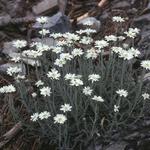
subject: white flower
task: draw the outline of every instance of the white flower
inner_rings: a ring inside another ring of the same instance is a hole
[[[44,87],[40,89],[40,94],[46,97],[46,96],[50,96],[51,94],[51,88],[49,87]]]
[[[118,36],[118,40],[121,41],[125,40],[125,37],[123,36]]]
[[[129,51],[123,50],[119,52],[119,57],[124,59],[125,60],[129,60],[133,58],[134,58],[133,54],[134,53]]]
[[[39,115],[39,117],[41,120],[46,119],[47,119],[51,116],[49,112],[45,111],[43,113],[42,111]]]
[[[70,60],[74,57],[68,53],[61,53],[60,55],[60,59],[65,60]]]
[[[12,61],[16,62],[16,63],[20,61],[21,60],[20,56],[16,57],[12,57],[11,60]]]
[[[135,38],[137,35],[138,33],[139,35],[140,30],[137,28],[129,28],[129,30],[125,32],[124,32],[127,36],[131,38]]]
[[[22,55],[25,56],[26,56],[30,58],[36,58],[40,56],[42,56],[42,51],[30,50],[26,50],[24,51],[23,51]]]
[[[12,44],[14,47],[18,48],[22,48],[26,46],[27,46],[27,41],[23,40],[15,40],[17,41],[13,41]]]
[[[66,64],[66,60],[64,59],[56,59],[54,63],[56,66],[63,67],[64,64]]]
[[[47,45],[39,42],[39,43],[36,44],[36,48],[38,52],[42,52],[50,50],[50,47]]]
[[[120,106],[114,105],[114,112],[119,112],[119,110]]]
[[[93,89],[92,89],[88,86],[86,87],[84,87],[83,92],[85,95],[91,95],[93,91]]]
[[[48,18],[43,16],[40,17],[35,20],[39,23],[44,24],[48,22]]]
[[[131,52],[134,57],[137,57],[141,54],[139,50],[132,47],[127,51]]]
[[[70,32],[63,34],[63,37],[66,39],[67,43],[72,43],[74,41],[78,41],[80,38],[81,37],[73,33],[68,33]]]
[[[122,52],[123,50],[123,48],[119,47],[113,47],[111,48],[114,53],[118,53],[117,54]]]
[[[77,48],[73,49],[73,51],[71,53],[73,57],[79,56],[83,55],[83,50],[79,48]]]
[[[73,86],[78,86],[83,85],[83,81],[80,79],[73,79],[70,81],[70,85]]]
[[[100,49],[107,47],[109,44],[107,41],[103,40],[98,40],[96,41],[95,42],[95,47],[99,48]]]
[[[93,100],[101,102],[104,102],[104,99],[100,96],[96,96],[96,95],[91,99]]]
[[[17,75],[15,79],[17,80],[21,80],[22,78],[22,80],[26,78],[25,77],[24,75]]]
[[[117,41],[117,37],[113,35],[108,35],[110,36],[105,36],[106,41],[110,42],[108,41],[115,41],[113,42]]]
[[[92,74],[88,76],[88,80],[91,81],[93,82],[91,83],[98,81],[99,81],[100,77],[100,75],[96,74]]]
[[[34,99],[37,95],[38,94],[34,92],[31,94]]]
[[[93,48],[92,48],[88,50],[87,49],[86,56],[85,56],[88,60],[90,58],[95,59],[99,56],[98,55],[97,51]]]
[[[61,53],[63,50],[63,48],[61,47],[55,46],[51,46],[53,47],[49,47],[53,50],[51,51],[57,54]]]
[[[35,113],[32,115],[31,116],[30,120],[34,122],[37,121],[39,117],[39,113]]]
[[[72,108],[73,107],[69,105],[71,104],[64,104],[63,106],[62,104],[60,110],[64,112],[64,113],[70,111],[71,111]]]
[[[59,40],[61,41],[57,41],[56,46],[69,46],[69,44],[65,41],[67,40]]]
[[[67,119],[65,115],[61,114],[57,114],[54,118],[54,123],[63,124],[64,124]]]
[[[150,60],[145,60],[141,62],[141,66],[147,70],[150,70]]]
[[[40,31],[39,30],[39,34],[43,35],[44,36],[50,33],[49,30],[43,29]]]
[[[76,75],[75,74],[67,73],[64,78],[66,79],[64,80],[71,80],[76,78]]]
[[[59,80],[59,79],[61,75],[55,68],[54,69],[50,69],[52,70],[48,72],[47,75],[49,78],[53,80],[53,79],[58,80]]]
[[[128,92],[127,91],[123,89],[120,89],[115,92],[121,97],[127,97],[128,96]]]
[[[43,83],[41,80],[38,81],[34,84],[38,87],[44,85],[44,81]]]
[[[119,16],[115,16],[112,18],[113,22],[125,22],[125,19]]]
[[[9,93],[17,91],[16,90],[16,88],[12,85],[6,85],[8,86],[4,86],[0,88],[0,93]]]
[[[150,99],[150,95],[148,93],[144,93],[143,95],[142,93],[142,97],[145,99],[143,100]]]
[[[16,66],[17,67],[9,67],[7,70],[7,74],[11,76],[14,74],[16,74],[22,71],[20,67]]]
[[[83,36],[81,40],[80,39],[79,43],[87,45],[92,43],[93,41],[93,39],[89,37],[85,36]]]
[[[63,37],[63,34],[61,33],[54,33],[50,34],[50,37],[53,37],[54,39]]]
[[[76,31],[78,34],[85,34],[89,35],[97,32],[96,31],[96,30],[88,28],[87,29]]]

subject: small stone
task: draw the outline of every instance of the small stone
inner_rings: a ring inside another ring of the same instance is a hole
[[[58,5],[58,1],[56,0],[42,0],[42,1],[37,4],[38,5],[33,6],[33,8],[32,9],[35,14],[38,15],[51,10],[53,8],[57,6]]]

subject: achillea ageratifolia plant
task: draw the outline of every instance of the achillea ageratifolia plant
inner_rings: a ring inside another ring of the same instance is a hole
[[[56,145],[60,149],[76,149],[74,148],[83,149],[91,142],[95,142],[101,139],[105,139],[106,135],[111,135],[114,130],[122,129],[135,122],[141,117],[143,116],[143,111],[146,101],[150,99],[150,87],[149,83],[143,85],[143,78],[146,72],[150,72],[150,60],[147,58],[141,62],[141,64],[138,68],[133,66],[139,56],[141,55],[139,50],[133,47],[134,38],[139,34],[140,30],[136,28],[129,28],[126,32],[120,27],[123,32],[119,33],[119,27],[125,20],[123,17],[116,16],[111,20],[116,24],[118,29],[114,35],[108,35],[99,40],[94,40],[92,36],[96,31],[92,29],[81,30],[74,33],[51,33],[47,30],[43,29],[39,32],[42,39],[43,43],[36,42],[30,44],[30,49],[22,51],[18,60],[22,62],[22,56],[34,59],[36,61],[35,66],[35,78],[30,78],[30,68],[28,68],[29,72],[28,77],[17,76],[21,70],[17,68],[8,68],[8,74],[16,79],[15,85],[7,85],[0,88],[0,93],[5,94],[3,93],[17,92],[20,96],[20,101],[24,106],[28,115],[26,118],[18,113],[18,109],[11,105],[12,114],[16,117],[20,119],[31,133],[45,139],[50,143]],[[56,44],[50,47],[50,46],[44,44],[44,36],[48,35],[55,40]],[[27,46],[27,42],[23,40],[12,41],[14,46],[20,49]],[[43,26],[47,21],[47,17],[41,17],[36,20]],[[126,40],[131,40],[131,45],[125,43]]]

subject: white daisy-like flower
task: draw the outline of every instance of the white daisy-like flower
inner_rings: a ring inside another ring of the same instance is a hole
[[[143,95],[142,93],[142,97],[145,99],[143,100],[150,99],[150,95],[148,93],[144,93]]]
[[[50,116],[50,112],[44,111],[45,112],[41,112],[39,115],[39,117],[42,121],[44,119],[48,119],[51,115]]]
[[[31,116],[30,120],[34,122],[36,122],[39,118],[39,113],[35,113],[32,115]]]
[[[79,48],[77,48],[73,49],[73,51],[71,53],[73,57],[80,56],[84,54],[83,50]]]
[[[38,87],[44,85],[44,82],[40,80],[38,81],[34,84]]]
[[[106,47],[110,44],[106,41],[104,40],[99,40],[95,41],[95,47],[101,49]]]
[[[93,82],[91,83],[98,81],[99,81],[100,77],[100,75],[96,74],[92,74],[88,76],[88,80],[91,81]]]
[[[12,42],[12,45],[17,48],[22,48],[27,46],[27,41],[23,40],[16,40]]]
[[[92,89],[88,86],[83,88],[83,92],[87,97],[87,95],[91,95],[93,91],[93,89]]]
[[[13,57],[12,56],[11,61],[17,62],[16,63],[20,61],[21,60],[20,56],[16,56],[18,57]]]
[[[18,75],[14,78],[17,80],[21,80],[25,79],[25,76],[23,75]]]
[[[54,123],[63,124],[67,121],[67,117],[65,115],[61,114],[57,114],[54,118]]]
[[[117,41],[117,37],[114,35],[108,35],[110,36],[105,36],[106,41],[110,42],[108,41],[115,41],[113,42]]]
[[[150,70],[150,60],[145,60],[141,62],[141,66],[147,70]]]
[[[50,33],[49,30],[45,29],[43,29],[39,31],[39,35],[40,34],[44,36]]]
[[[66,79],[64,80],[71,80],[76,78],[76,75],[75,74],[67,73],[64,78]]]
[[[7,70],[7,74],[11,76],[18,73],[22,71],[23,70],[19,67],[17,66],[15,67],[9,67]]]
[[[61,75],[55,68],[54,69],[50,69],[52,70],[48,72],[47,75],[50,79],[55,80],[59,80],[59,79]]]
[[[60,55],[60,59],[65,60],[70,60],[74,57],[68,53],[61,53]]]
[[[134,53],[129,51],[123,50],[119,52],[119,57],[124,59],[125,60],[129,60],[134,58],[133,54]]]
[[[38,23],[43,24],[47,23],[48,21],[48,17],[42,16],[40,18],[39,16],[36,20]]]
[[[96,96],[96,95],[91,99],[93,100],[101,102],[104,102],[104,99],[100,96]]]
[[[50,37],[53,37],[54,39],[63,37],[63,34],[61,33],[54,33],[50,34]]]
[[[116,105],[114,105],[114,112],[119,112],[119,110],[120,106]]]
[[[33,98],[37,97],[37,93],[34,92],[31,94]]]
[[[87,45],[91,44],[93,41],[93,39],[91,37],[83,36],[81,40],[80,39],[79,43]]]
[[[64,113],[70,111],[71,111],[72,108],[73,107],[69,105],[71,104],[64,104],[63,106],[62,104],[60,110],[64,112]]]
[[[52,95],[51,94],[51,88],[49,87],[44,87],[40,89],[40,94],[44,96],[44,97]]]
[[[118,40],[121,41],[125,40],[125,37],[123,36],[118,36]]]
[[[56,59],[54,63],[56,66],[62,67],[64,67],[62,66],[66,64],[66,60],[64,59]]]
[[[80,79],[77,78],[75,79],[70,80],[70,85],[73,86],[78,86],[83,85],[83,81]]]
[[[6,85],[8,86],[4,86],[0,88],[0,93],[11,93],[16,91],[16,88],[12,85]]]
[[[137,57],[141,54],[139,50],[132,47],[128,50],[131,54],[132,53],[133,56],[136,57]]]
[[[123,89],[120,89],[115,92],[121,97],[127,97],[128,96],[128,92],[127,91]]]
[[[40,56],[42,56],[42,51],[30,50],[26,50],[24,51],[23,51],[22,55],[25,56],[26,56],[30,58],[36,58]]]
[[[63,53],[63,48],[61,47],[55,46],[51,46],[50,48],[52,51],[53,52],[57,54],[61,53],[62,51]]]
[[[51,48],[47,45],[39,42],[36,46],[37,51],[40,52],[49,51],[50,49]]]
[[[117,53],[117,54],[122,52],[124,49],[121,47],[115,47],[115,46],[110,49],[115,53]]]
[[[127,36],[131,38],[135,38],[137,35],[138,33],[139,35],[140,30],[137,28],[129,28],[129,30],[125,32],[124,32]]]
[[[113,22],[125,22],[125,19],[120,16],[115,16],[112,18]]]
[[[86,56],[85,56],[88,60],[89,58],[96,59],[98,56],[98,52],[93,48],[89,49],[86,51]]]

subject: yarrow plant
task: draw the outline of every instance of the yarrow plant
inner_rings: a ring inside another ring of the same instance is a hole
[[[141,61],[140,65],[135,67],[135,62],[140,60],[138,58],[141,54],[139,50],[132,45],[126,43],[126,41],[133,40],[138,36],[140,30],[136,28],[130,28],[126,31],[120,26],[126,19],[119,16],[114,16],[112,20],[116,26],[121,28],[122,33],[115,33],[110,35],[106,35],[100,39],[92,39],[93,35],[96,31],[92,29],[88,28],[84,30],[80,30],[73,33],[52,33],[43,27],[48,21],[48,17],[43,17],[37,18],[37,22],[41,25],[42,28],[39,33],[42,39],[41,42],[33,42],[28,45],[28,49],[25,49],[27,45],[27,42],[23,40],[16,40],[12,42],[13,46],[19,49],[25,48],[21,52],[20,56],[17,60],[22,62],[23,57],[34,59],[35,63],[32,67],[32,73],[30,73],[30,67],[28,68],[29,72],[27,77],[21,77],[19,68],[15,67],[8,68],[7,73],[15,78],[14,85],[12,84],[0,87],[0,94],[20,94],[20,102],[25,108],[27,116],[22,116],[21,120],[24,120],[25,127],[31,131],[30,134],[36,135],[42,139],[46,139],[48,144],[49,143],[56,145],[59,150],[66,149],[87,149],[88,141],[96,142],[100,138],[104,138],[125,127],[136,122],[143,115],[145,103],[150,99],[150,83],[143,83],[145,74],[150,71],[150,61],[148,57],[144,60]],[[46,45],[43,41],[45,36],[49,36],[55,40],[54,45],[50,46]],[[17,114],[18,111],[16,106],[11,103],[10,107],[13,107],[12,112],[17,119],[21,117],[21,114]],[[91,25],[91,22],[85,22],[87,26]],[[15,61],[15,58],[11,59]]]

